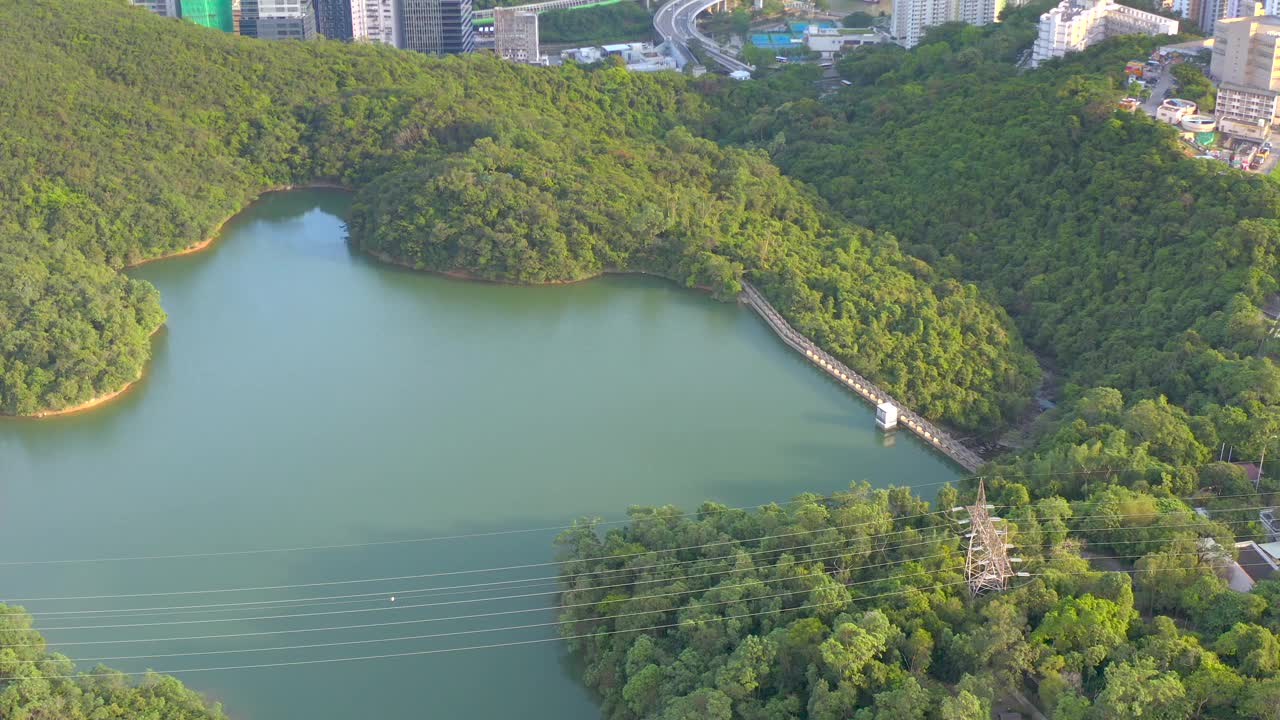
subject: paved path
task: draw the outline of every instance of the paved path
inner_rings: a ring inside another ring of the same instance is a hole
[[[784,342],[796,350],[846,388],[852,390],[874,405],[889,402],[898,408],[899,424],[920,437],[971,473],[985,462],[977,453],[917,414],[833,357],[822,350],[814,343],[794,329],[753,286],[744,281],[740,299],[754,309]]]

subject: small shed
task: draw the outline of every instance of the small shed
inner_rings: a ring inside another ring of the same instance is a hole
[[[877,405],[876,418],[876,423],[879,428],[883,430],[888,430],[896,427],[898,420],[898,410],[895,405],[889,402],[884,402]]]

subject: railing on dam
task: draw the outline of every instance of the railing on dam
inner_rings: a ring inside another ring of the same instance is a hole
[[[782,340],[845,387],[854,391],[873,404],[889,402],[898,408],[899,425],[904,426],[969,471],[975,471],[984,461],[976,453],[928,421],[908,409],[888,394],[821,349],[817,345],[794,329],[753,286],[744,281],[741,298],[758,313]]]

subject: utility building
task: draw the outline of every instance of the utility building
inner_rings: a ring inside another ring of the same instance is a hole
[[[400,47],[421,52],[436,54],[451,54],[473,52],[475,47],[471,0],[400,0],[399,33],[401,40]]]
[[[546,64],[546,57],[540,54],[538,23],[538,13],[506,7],[500,7],[494,9],[494,38],[496,54],[504,59],[515,62],[531,64]]]

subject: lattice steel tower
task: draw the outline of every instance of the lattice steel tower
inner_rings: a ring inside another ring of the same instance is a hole
[[[1015,574],[1012,570],[1006,542],[1006,531],[995,527],[995,523],[1002,520],[988,513],[995,507],[986,503],[984,482],[980,479],[975,504],[967,507],[971,529],[966,560],[966,576],[971,593],[974,597],[988,590],[1002,591],[1008,587],[1008,579]]]

